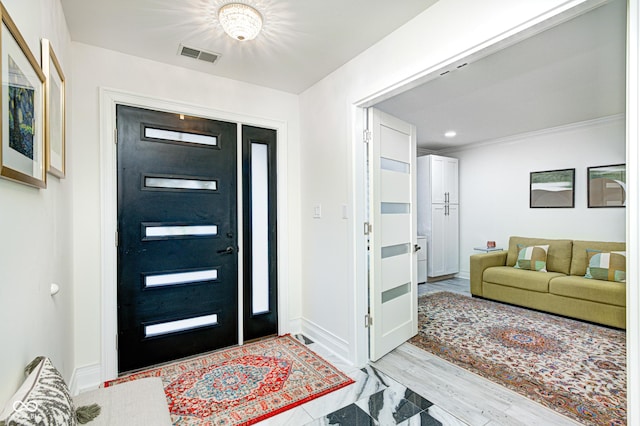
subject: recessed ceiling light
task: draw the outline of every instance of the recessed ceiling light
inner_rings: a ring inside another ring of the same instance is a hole
[[[452,130],[445,132],[444,136],[448,138],[452,138],[456,136],[457,134],[457,132]]]

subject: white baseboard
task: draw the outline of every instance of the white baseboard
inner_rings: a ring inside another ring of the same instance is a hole
[[[91,365],[82,367],[75,369],[72,375],[69,386],[72,397],[86,391],[96,389],[101,385],[101,368],[99,364]]]
[[[301,321],[301,330],[302,334],[314,341],[324,346],[339,356],[347,360],[350,358],[349,347],[347,342],[310,321],[303,318]]]
[[[457,275],[458,278],[469,279],[470,279],[470,271],[460,271]]]

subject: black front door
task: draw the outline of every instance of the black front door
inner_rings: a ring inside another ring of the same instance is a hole
[[[118,370],[123,372],[231,345],[238,343],[237,222],[237,207],[236,124],[117,105],[118,180]]]

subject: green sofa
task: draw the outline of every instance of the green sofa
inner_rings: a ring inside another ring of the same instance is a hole
[[[605,242],[531,238],[512,236],[509,241],[509,250],[471,255],[470,260],[470,289],[472,295],[547,312],[623,329],[626,329],[626,286],[624,282],[606,281],[584,277],[588,266],[587,249],[605,251],[625,251],[625,242]],[[519,246],[548,245],[546,272],[518,269],[514,267],[518,257]]]

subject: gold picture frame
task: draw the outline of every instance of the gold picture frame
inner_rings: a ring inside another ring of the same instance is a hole
[[[46,163],[47,172],[60,178],[64,178],[66,170],[66,80],[60,64],[56,55],[48,39],[42,39],[42,67],[46,78],[45,89],[45,129]]]
[[[40,188],[46,188],[46,155],[44,143],[44,94],[45,76],[23,37],[2,3],[0,3],[0,10],[2,25],[0,32],[0,67],[2,75],[2,86],[0,90],[0,118],[1,139],[0,148],[0,176],[18,182]]]

